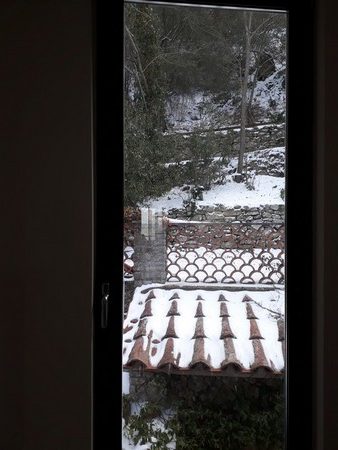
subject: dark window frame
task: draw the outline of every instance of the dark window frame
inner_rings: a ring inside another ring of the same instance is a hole
[[[122,136],[123,114],[123,12],[124,2],[120,0],[112,2],[93,1],[94,21],[94,263],[94,285],[93,388],[93,450],[119,448],[122,432],[120,422],[112,417],[121,416],[121,389],[122,305],[122,242],[123,178],[122,159],[123,141]],[[210,0],[175,0],[176,4],[197,4],[269,9],[288,11],[288,88],[287,146],[295,150],[287,152],[287,170],[286,189],[289,194],[286,205],[287,273],[286,297],[287,313],[287,415],[286,448],[291,450],[293,441],[301,433],[304,447],[310,449],[315,439],[313,392],[313,384],[315,380],[313,350],[313,318],[315,278],[314,273],[314,190],[315,186],[314,153],[315,134],[313,133],[315,104],[313,71],[309,70],[305,79],[302,75],[305,66],[314,68],[314,1],[308,2],[306,12],[301,4],[285,0],[228,1]],[[101,329],[101,284],[107,281],[111,284],[110,305],[107,329]],[[306,286],[298,284],[298,278],[309,280]],[[302,212],[299,218],[299,199],[302,199]],[[305,159],[299,149],[306,151],[307,158]]]

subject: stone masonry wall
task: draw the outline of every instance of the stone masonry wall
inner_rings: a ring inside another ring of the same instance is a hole
[[[177,219],[198,221],[225,222],[231,222],[235,221],[253,223],[264,222],[279,223],[283,223],[285,219],[285,207],[282,203],[281,205],[260,205],[259,207],[235,206],[232,208],[228,208],[222,205],[197,207],[195,211],[188,211],[185,209],[173,209],[168,212],[168,217],[172,219]]]

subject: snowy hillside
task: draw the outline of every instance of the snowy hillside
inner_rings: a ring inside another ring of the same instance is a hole
[[[169,131],[191,131],[199,127],[203,128],[232,125],[238,122],[237,114],[239,107],[239,96],[234,95],[230,100],[223,102],[218,99],[218,96],[198,91],[190,95],[177,95],[173,94],[168,101],[166,107],[166,113],[169,126]],[[285,79],[285,70],[278,70],[263,81],[257,81],[254,90],[252,100],[252,107],[256,109],[256,115],[260,122],[268,122],[274,116],[285,114],[286,102]],[[250,97],[250,91],[249,89],[248,101]]]
[[[238,183],[233,180],[232,175],[237,165],[237,159],[233,157],[223,169],[222,184],[213,183],[210,190],[203,191],[203,200],[196,200],[196,207],[211,206],[220,204],[226,207],[243,206],[278,205],[284,204],[284,191],[285,187],[284,168],[284,159],[285,147],[279,147],[252,152],[248,155],[247,159],[248,171],[247,169],[248,181],[246,182]],[[179,209],[184,206],[184,202],[191,199],[190,191],[187,186],[176,186],[160,198],[153,199],[149,199],[141,205],[157,210],[166,212],[172,209]]]

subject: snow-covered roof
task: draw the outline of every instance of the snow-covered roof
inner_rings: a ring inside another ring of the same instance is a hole
[[[190,289],[186,287],[173,287],[169,284],[137,287],[124,322],[123,351],[123,364],[126,369],[142,366],[146,370],[152,371],[167,370],[184,374],[202,372],[206,374],[240,376],[246,375],[257,376],[277,376],[283,374],[285,354],[284,319],[284,291],[265,287],[252,289],[240,287]]]

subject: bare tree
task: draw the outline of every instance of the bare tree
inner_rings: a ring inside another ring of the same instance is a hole
[[[237,173],[242,174],[243,170],[243,160],[245,148],[246,130],[247,119],[248,105],[247,92],[248,94],[248,83],[250,63],[251,47],[251,40],[252,12],[244,12],[245,40],[245,58],[244,73],[241,79],[241,121],[240,138],[240,142]]]

